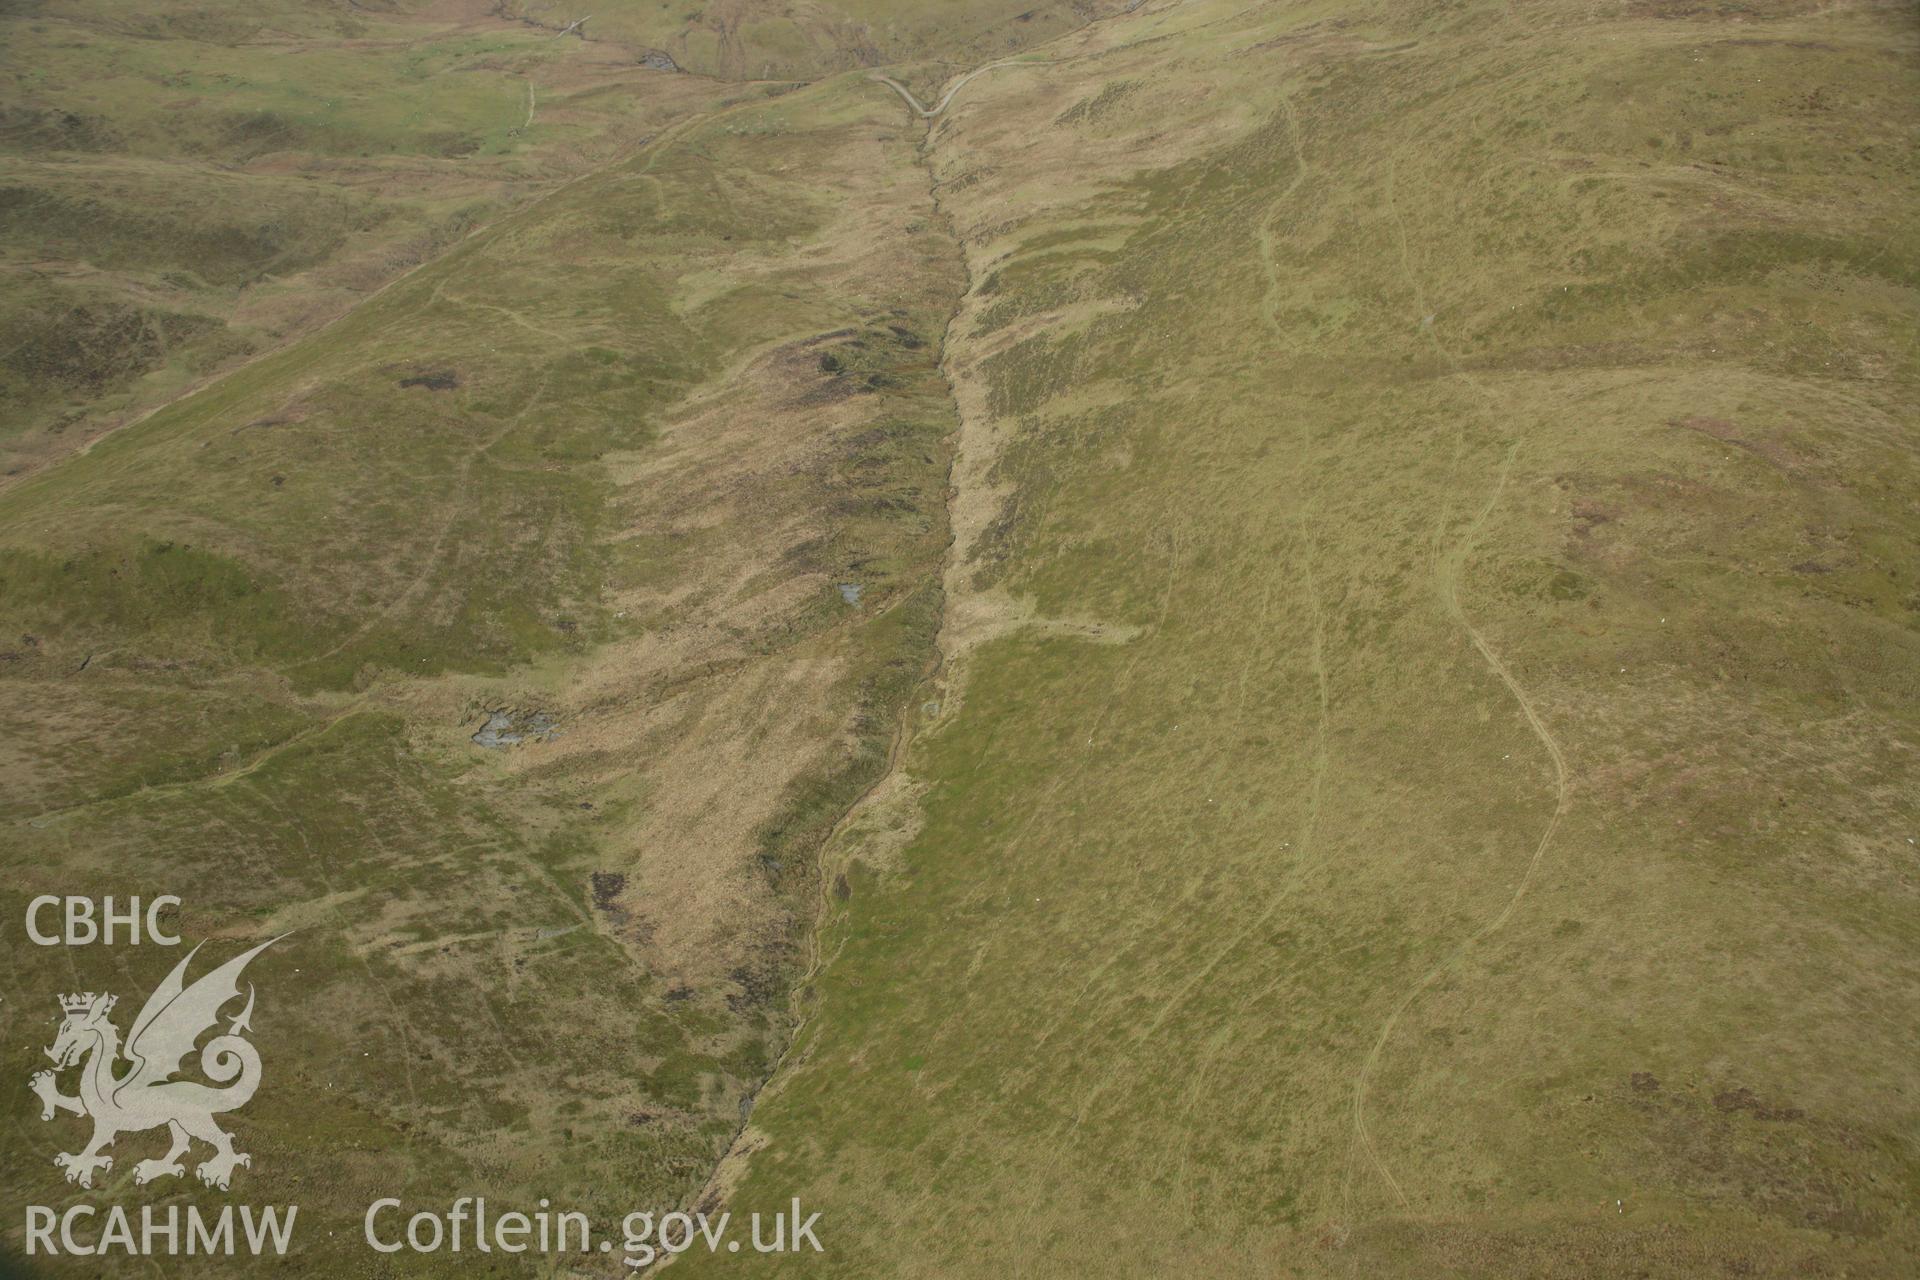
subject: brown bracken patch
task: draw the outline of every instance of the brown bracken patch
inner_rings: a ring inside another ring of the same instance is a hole
[[[1712,1100],[1715,1108],[1724,1113],[1744,1111],[1758,1119],[1773,1121],[1798,1120],[1805,1114],[1798,1108],[1768,1106],[1748,1088],[1743,1086],[1717,1092]]]
[[[1795,451],[1774,441],[1753,441],[1742,436],[1738,425],[1728,420],[1701,415],[1696,415],[1670,421],[1671,425],[1701,433],[1759,456],[1783,471],[1795,471],[1802,465],[1805,460]]]

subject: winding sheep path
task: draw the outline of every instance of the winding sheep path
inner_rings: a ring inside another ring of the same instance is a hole
[[[940,114],[951,102],[960,89],[975,78],[997,68],[1012,65],[1047,66],[1053,62],[1016,58],[1010,58],[987,64],[965,73],[952,84],[934,107],[926,108],[910,90],[898,81],[882,73],[872,73],[869,78],[893,88],[920,117],[930,119]]]

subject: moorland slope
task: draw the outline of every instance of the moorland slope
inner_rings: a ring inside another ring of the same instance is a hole
[[[81,0],[11,7],[5,157],[7,476],[0,507],[0,916],[39,893],[179,893],[182,932],[220,948],[287,930],[253,1024],[276,1075],[246,1113],[248,1199],[305,1206],[304,1272],[342,1275],[368,1264],[355,1227],[375,1196],[551,1198],[611,1229],[629,1208],[818,1209],[827,1253],[785,1260],[794,1275],[1152,1275],[1904,1275],[1917,1257],[1916,974],[1916,396],[1920,245],[1914,220],[1919,31],[1901,6],[1414,3],[597,5],[584,31],[557,5],[285,5],[226,20],[187,5],[143,23]],[[0,1069],[29,1076],[60,989],[149,990],[172,956],[5,949]],[[15,1203],[78,1196],[37,1153],[0,1171]],[[24,1090],[8,1117],[18,1151],[57,1149]],[[780,1274],[776,1257],[676,1262]],[[472,1260],[408,1257],[405,1274],[454,1273]]]
[[[973,81],[930,126],[926,153],[969,262],[969,291],[945,354],[962,415],[940,685],[883,802],[827,851],[852,890],[826,924],[811,1019],[725,1173],[736,1213],[801,1200],[832,1226],[833,1249],[795,1270],[844,1275],[1146,1275],[1902,1275],[1914,1263],[1916,942],[1916,323],[1915,24],[1899,6],[1255,5],[1193,1],[1105,22]]]

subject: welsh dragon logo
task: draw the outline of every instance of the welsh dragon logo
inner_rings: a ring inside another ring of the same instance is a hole
[[[241,971],[276,938],[256,946],[186,986],[185,973],[199,946],[187,955],[145,1001],[122,1047],[118,1029],[109,1018],[118,997],[90,992],[60,997],[64,1019],[53,1045],[45,1051],[56,1067],[35,1073],[29,1085],[43,1103],[42,1120],[51,1120],[57,1110],[93,1119],[93,1138],[80,1153],[58,1153],[53,1160],[70,1182],[91,1188],[95,1171],[110,1171],[114,1160],[102,1153],[119,1134],[167,1126],[172,1146],[162,1158],[141,1160],[133,1170],[136,1184],[185,1173],[181,1160],[196,1139],[213,1147],[214,1154],[195,1168],[201,1182],[226,1191],[235,1167],[252,1164],[248,1155],[235,1151],[232,1136],[215,1124],[214,1116],[238,1110],[253,1097],[261,1078],[260,1054],[246,1038],[254,1006],[253,987],[248,983],[245,1008],[199,1051],[200,1071],[221,1088],[175,1077],[203,1034],[217,1025],[221,1009],[238,997]],[[60,1094],[55,1074],[82,1063],[77,1096]]]

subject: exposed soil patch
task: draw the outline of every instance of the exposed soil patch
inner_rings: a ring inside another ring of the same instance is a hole
[[[895,387],[927,367],[927,340],[911,328],[896,323],[864,330],[842,329],[794,343],[777,354],[778,367],[799,392],[790,403],[796,407],[815,407]]]
[[[736,1013],[749,1014],[757,1010],[771,1008],[786,994],[785,971],[791,952],[785,939],[775,936],[764,938],[728,976],[739,989],[727,996],[727,1005]]]
[[[398,381],[398,386],[402,388],[424,387],[429,390],[440,391],[456,389],[460,384],[458,376],[452,372],[443,370],[424,373],[403,378]]]
[[[618,904],[619,895],[624,891],[628,878],[622,873],[603,871],[592,872],[590,879],[592,900],[595,908],[611,916],[621,917],[625,914]]]

